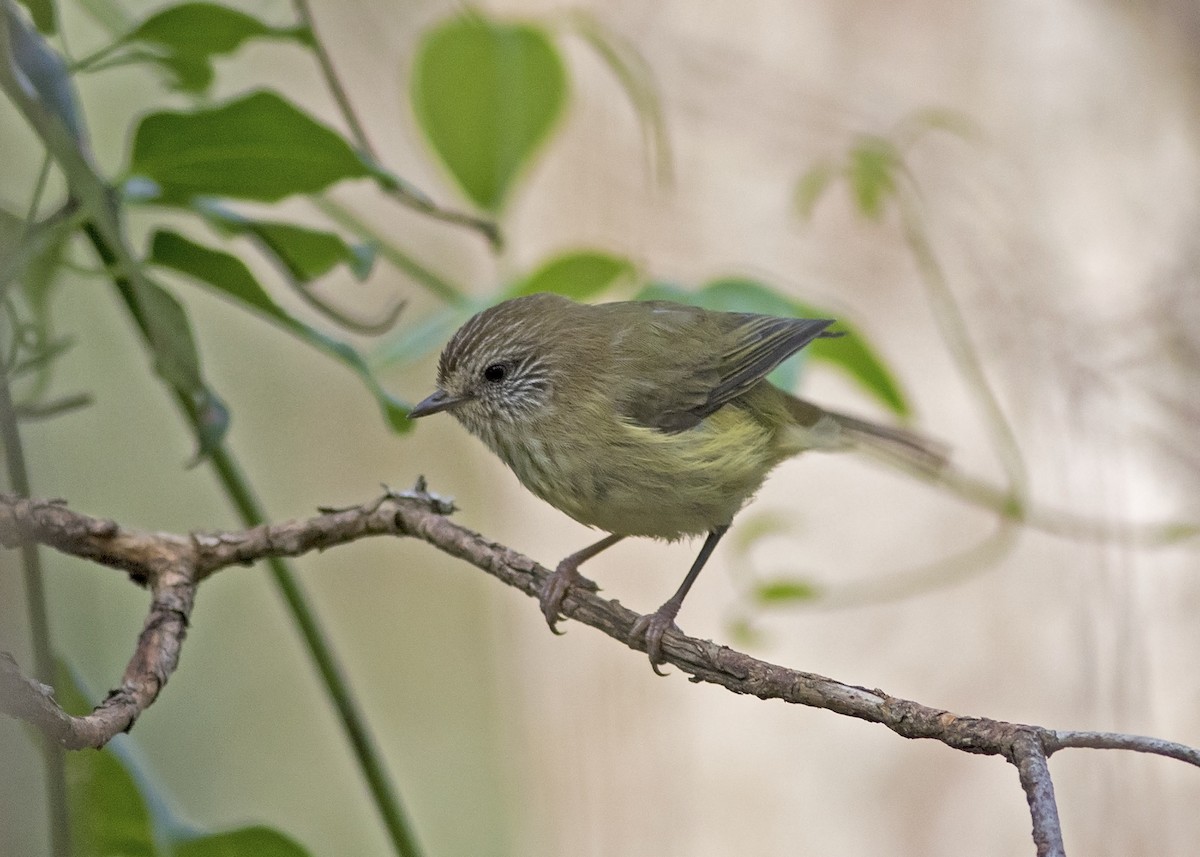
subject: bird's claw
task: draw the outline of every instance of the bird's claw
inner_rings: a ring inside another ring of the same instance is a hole
[[[674,620],[677,611],[661,608],[654,613],[642,616],[637,619],[630,630],[629,641],[630,645],[636,645],[640,638],[645,644],[645,650],[648,656],[653,670],[657,675],[666,677],[666,673],[658,668],[664,661],[662,653],[662,638],[668,630],[680,631]]]
[[[566,633],[557,628],[558,621],[562,618],[560,614],[562,604],[571,586],[582,579],[577,570],[573,568],[561,565],[547,577],[539,594],[539,602],[541,610],[551,631],[558,636]]]

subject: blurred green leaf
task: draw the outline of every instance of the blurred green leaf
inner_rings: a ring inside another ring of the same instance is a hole
[[[184,399],[199,419],[199,456],[219,441],[227,426],[228,414],[219,399],[204,384],[188,318],[172,296],[144,276],[137,261],[128,252],[120,210],[105,179],[96,171],[78,112],[74,109],[74,95],[61,58],[13,12],[13,4],[5,3],[0,20],[0,87],[23,113],[64,174],[86,232],[105,264],[115,272],[114,281],[142,330],[157,371]]]
[[[26,219],[0,206],[0,258],[5,258],[13,252],[20,242],[26,230]]]
[[[51,338],[49,314],[50,302],[61,268],[65,246],[74,232],[74,225],[69,218],[56,216],[41,222],[32,224],[0,207],[0,293],[14,281],[32,316],[30,320],[37,330],[38,339],[45,343]]]
[[[303,44],[311,44],[311,34],[305,28],[276,28],[246,14],[217,4],[196,2],[168,7],[152,15],[121,39],[122,43],[141,42],[155,46],[161,52],[147,58],[161,65],[171,77],[173,88],[201,94],[211,85],[214,76],[213,57],[234,52],[246,41],[253,38],[271,37],[295,40]]]
[[[129,282],[146,328],[146,333],[156,372],[174,388],[187,397],[198,418],[199,446],[193,463],[200,461],[220,443],[228,429],[229,415],[225,405],[206,384],[202,376],[199,353],[194,340],[190,322],[183,307],[170,292],[144,277]]]
[[[341,180],[373,175],[368,166],[343,138],[273,92],[257,92],[219,106],[190,112],[159,112],[143,118],[136,130],[129,169],[131,173],[152,180],[159,188],[161,202],[184,204],[194,196],[215,195],[272,203],[290,195],[318,192]]]
[[[153,857],[157,854],[148,809],[131,776],[110,752],[79,751],[67,754],[66,767],[73,853],[78,857]]]
[[[0,288],[4,287],[22,272],[23,264],[17,264],[17,251],[26,235],[27,229],[27,223],[25,219],[0,207]]]
[[[292,279],[301,284],[307,284],[321,277],[340,264],[345,264],[360,282],[368,277],[376,257],[373,245],[363,244],[351,245],[335,233],[283,222],[260,220],[244,217],[226,208],[210,202],[196,206],[209,222],[229,235],[251,235],[284,268]]]
[[[21,289],[34,315],[34,319],[44,336],[48,335],[50,323],[50,303],[59,280],[66,248],[75,230],[64,224],[48,233],[33,239],[35,243],[45,238],[44,243],[33,248],[34,254],[27,262],[20,278]]]
[[[754,586],[753,595],[760,603],[775,605],[813,600],[821,596],[820,588],[814,584],[800,579],[781,578],[773,580],[759,582]]]
[[[151,241],[150,262],[188,275],[264,315],[298,337],[339,360],[357,374],[380,405],[387,422],[394,430],[405,431],[412,427],[407,418],[408,405],[393,397],[382,388],[359,353],[349,345],[334,339],[290,316],[271,299],[245,264],[236,256],[198,244],[176,233],[164,230],[155,233]]]
[[[850,152],[847,168],[847,175],[860,212],[869,219],[877,221],[882,217],[885,200],[896,192],[896,171],[901,169],[901,159],[893,143],[885,138],[869,135],[863,137]]]
[[[18,0],[29,12],[36,28],[45,35],[54,35],[57,30],[57,20],[53,0]]]
[[[728,278],[711,282],[697,291],[690,291],[671,284],[653,283],[637,295],[638,300],[660,299],[688,303],[716,311],[761,313],[770,315],[815,318],[836,318],[834,314],[817,307],[785,297],[759,281],[748,279]],[[902,417],[909,416],[910,408],[897,382],[875,350],[855,328],[840,319],[834,329],[845,334],[841,337],[816,340],[799,353],[835,366],[846,372],[867,392],[888,409]],[[784,363],[769,376],[772,382],[784,389],[793,389],[797,380],[798,362],[793,358]]]
[[[761,646],[764,642],[764,636],[758,629],[751,618],[747,616],[737,616],[726,623],[727,630],[735,645],[742,647],[748,647]]]
[[[345,264],[358,280],[365,280],[369,275],[375,259],[375,250],[371,244],[349,244],[336,234],[292,224],[266,221],[250,221],[249,231],[264,243],[298,282],[307,283],[321,277],[338,264]]]
[[[65,759],[72,843],[74,857],[153,857],[157,854],[149,809],[131,774],[109,750],[67,752]],[[55,698],[69,714],[80,715],[90,713],[93,707],[66,665],[58,662],[55,679]]]
[[[834,339],[817,339],[806,348],[811,358],[837,366],[847,373],[864,389],[875,397],[877,401],[902,419],[911,416],[911,408],[897,380],[869,341],[848,323],[839,321],[834,330],[845,332],[845,336]],[[804,315],[812,317],[830,317],[824,311],[799,304]]]
[[[143,771],[139,771],[127,744],[118,749],[115,743],[99,751],[85,750],[66,754],[68,801],[71,816],[73,853],[77,857],[154,857],[166,853],[173,857],[309,857],[310,852],[282,833],[260,825],[207,835],[177,818]],[[93,707],[76,677],[64,663],[58,662],[55,683],[55,698],[69,714],[80,715],[90,713]],[[169,846],[164,853],[157,845],[159,837]]]
[[[805,173],[798,182],[795,193],[795,202],[798,213],[805,219],[810,219],[817,203],[836,175],[834,165],[828,161],[823,161],[816,164]]]
[[[475,13],[451,20],[425,34],[418,49],[411,83],[411,100],[416,117],[433,148],[467,196],[484,210],[497,214],[503,207],[515,177],[525,168],[565,107],[567,84],[563,63],[543,30],[526,24],[501,24]]]
[[[628,259],[596,251],[575,251],[552,258],[511,289],[508,296],[512,297],[543,292],[554,292],[581,301],[592,297],[612,287],[621,281],[631,279],[636,273],[636,268]]]
[[[110,752],[79,751],[67,754],[66,767],[73,853],[78,857],[156,857],[156,850],[147,807],[131,776]]]
[[[227,832],[199,837],[177,843],[171,851],[172,857],[309,857],[310,852],[291,839],[270,828],[255,826]]]
[[[72,716],[82,716],[91,713],[93,706],[70,667],[61,660],[57,660],[55,666],[54,696],[55,700],[65,712]]]

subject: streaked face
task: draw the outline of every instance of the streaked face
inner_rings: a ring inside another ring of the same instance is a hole
[[[418,417],[444,410],[451,412],[465,427],[494,446],[492,436],[495,431],[536,419],[553,397],[555,374],[545,356],[546,319],[533,301],[542,295],[509,301],[481,312],[469,320],[454,334],[441,355],[438,371],[438,391],[417,406],[411,414]]]

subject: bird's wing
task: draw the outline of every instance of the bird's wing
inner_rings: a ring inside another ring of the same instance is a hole
[[[655,305],[653,314],[630,315],[630,322],[619,342],[613,343],[616,374],[623,388],[617,394],[619,412],[634,422],[669,433],[687,430],[759,382],[784,360],[818,337],[832,335],[825,332],[833,320],[785,318],[751,314],[705,312],[670,304]]]

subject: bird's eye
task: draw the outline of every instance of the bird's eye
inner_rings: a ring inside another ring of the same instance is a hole
[[[508,367],[502,363],[495,363],[486,367],[483,372],[483,376],[485,380],[491,383],[498,383],[504,380],[508,373]]]

